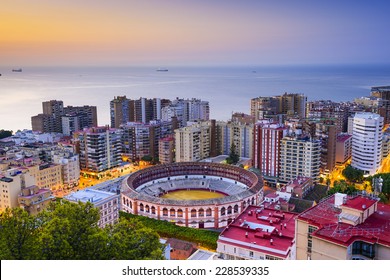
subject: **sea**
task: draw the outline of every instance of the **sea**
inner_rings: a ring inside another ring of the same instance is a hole
[[[23,67],[21,72],[14,72],[11,67],[0,67],[0,129],[16,131],[20,129],[31,129],[31,116],[42,113],[42,102],[50,100],[62,100],[65,106],[97,105],[99,125],[110,124],[109,103],[115,96],[125,95],[129,98],[136,99],[141,97],[174,99],[179,98],[197,98],[209,101],[210,105],[210,117],[219,120],[228,120],[233,112],[250,113],[250,99],[260,96],[270,96],[288,93],[301,93],[307,96],[308,101],[320,100],[349,101],[362,96],[369,96],[371,87],[390,85],[390,65],[328,65],[272,66],[175,66],[167,67],[167,71],[155,71],[161,67],[142,66],[118,67]]]

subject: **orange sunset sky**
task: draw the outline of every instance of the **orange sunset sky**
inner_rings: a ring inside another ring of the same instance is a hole
[[[279,64],[310,63],[350,63],[389,62],[390,54],[387,50],[390,42],[388,34],[390,4],[386,1],[310,1],[302,0],[294,1],[230,0],[222,1],[148,0],[144,1],[124,0],[103,1],[99,0],[2,0],[0,12],[0,65],[117,65],[140,64]]]

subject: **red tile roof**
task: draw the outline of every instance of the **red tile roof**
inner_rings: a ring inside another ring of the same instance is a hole
[[[321,202],[317,205],[298,215],[297,219],[309,222],[309,224],[319,227],[319,229],[312,234],[318,238],[323,239],[345,246],[348,246],[356,240],[362,240],[371,243],[377,243],[390,246],[390,205],[386,205],[381,203],[377,203],[377,211],[369,216],[364,222],[355,226],[341,222],[338,222],[338,216],[342,210],[334,206],[334,196],[332,196],[325,201]],[[348,199],[342,206],[356,209],[363,210],[362,205],[366,204],[366,209],[378,202],[376,200],[365,197],[359,196],[357,197]]]
[[[234,221],[221,232],[218,242],[244,248],[250,248],[251,250],[265,253],[283,258],[287,258],[290,252],[291,248],[295,241],[295,220],[296,214],[267,208],[263,208],[258,206],[249,206],[246,210],[239,215]]]
[[[352,135],[346,134],[342,134],[337,136],[337,141],[340,142],[344,142],[349,139],[352,138]]]
[[[355,209],[359,210],[363,210],[370,207],[378,201],[375,200],[360,196],[349,199],[348,199],[345,204],[342,205],[345,206]]]

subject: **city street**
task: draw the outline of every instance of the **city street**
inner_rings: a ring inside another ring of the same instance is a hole
[[[107,181],[116,179],[120,177],[124,177],[132,173],[137,171],[141,168],[143,168],[144,167],[135,166],[131,164],[129,167],[117,167],[111,170],[111,171],[107,176],[103,177],[100,179],[80,176],[79,184],[78,185],[73,187],[74,188],[65,188],[60,190],[54,191],[53,190],[53,195],[56,197],[61,198],[75,191],[84,189]]]

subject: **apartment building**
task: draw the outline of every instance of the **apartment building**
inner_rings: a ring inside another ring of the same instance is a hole
[[[352,135],[345,133],[337,135],[336,146],[336,164],[343,164],[347,162],[351,157],[352,153]]]
[[[97,173],[111,169],[111,168],[119,166],[121,162],[121,152],[122,148],[121,141],[122,130],[112,129],[108,127],[94,127],[92,128],[87,128],[74,134],[74,138],[76,142],[77,148],[76,148],[79,152],[80,167],[81,171]]]
[[[254,128],[253,141],[253,164],[255,168],[258,168],[263,175],[269,177],[280,177],[280,164],[281,142],[283,138],[287,133],[287,127],[277,122],[273,122],[272,120],[261,120],[256,123]]]
[[[215,146],[216,142],[215,140],[216,130],[216,122],[213,120],[209,121],[196,123],[190,126],[180,128],[175,130],[175,140],[176,162],[180,162],[197,161],[210,157],[217,155],[218,147]]]
[[[115,193],[97,190],[91,188],[87,188],[70,194],[63,198],[67,200],[76,203],[82,202],[83,203],[92,203],[95,207],[99,209],[100,214],[100,218],[98,222],[99,227],[103,228],[107,225],[117,223],[119,216],[120,203],[119,198],[119,193]]]
[[[80,178],[80,166],[79,155],[69,151],[63,150],[56,150],[51,152],[52,154],[52,162],[61,166],[62,181],[64,186],[69,187],[77,186]]]
[[[49,206],[51,202],[55,200],[55,198],[49,189],[42,188],[41,190],[37,185],[32,185],[21,190],[21,192],[18,196],[18,202],[20,207],[31,215],[36,215]]]
[[[295,239],[295,217],[298,215],[288,212],[284,212],[262,206],[249,206],[232,222],[221,232],[217,242],[217,251],[223,259],[228,260],[288,260],[295,259],[296,250]]]
[[[318,182],[320,173],[321,157],[321,141],[317,139],[314,139],[308,136],[286,136],[281,141],[280,166],[280,181],[286,183],[294,179],[299,176],[311,177],[314,183]]]
[[[297,260],[390,260],[390,237],[388,233],[390,226],[390,206],[378,202],[376,198],[362,195],[348,196],[345,194],[336,193],[320,202],[320,203],[298,215],[296,222],[296,238]]]
[[[36,185],[40,188],[50,189],[51,191],[58,190],[62,187],[63,183],[62,172],[62,168],[60,164],[56,164],[48,162],[36,165],[27,166],[29,173],[34,177],[36,181],[35,185]]]
[[[35,178],[30,174],[24,173],[18,169],[12,169],[0,172],[0,211],[4,211],[7,208],[14,208],[19,207],[18,198],[19,195],[24,188],[31,186],[35,184]]]
[[[167,137],[159,139],[159,160],[161,164],[166,164],[173,163],[175,158],[175,138],[172,136],[167,136]]]
[[[128,156],[132,161],[140,160],[143,156],[150,156],[156,159],[159,155],[159,140],[173,134],[173,126],[172,122],[154,121],[150,121],[149,123],[129,122],[120,126],[123,131],[122,136],[122,152]]]
[[[229,155],[232,144],[235,146],[237,154],[241,157],[252,158],[253,150],[253,129],[254,125],[252,123],[248,123],[232,120],[227,122],[219,122],[218,124],[221,130],[222,136],[222,154]]]
[[[382,140],[383,118],[377,114],[365,112],[358,112],[353,118],[352,141],[352,153],[351,166],[363,171],[365,175],[374,175],[380,166],[382,158]]]

